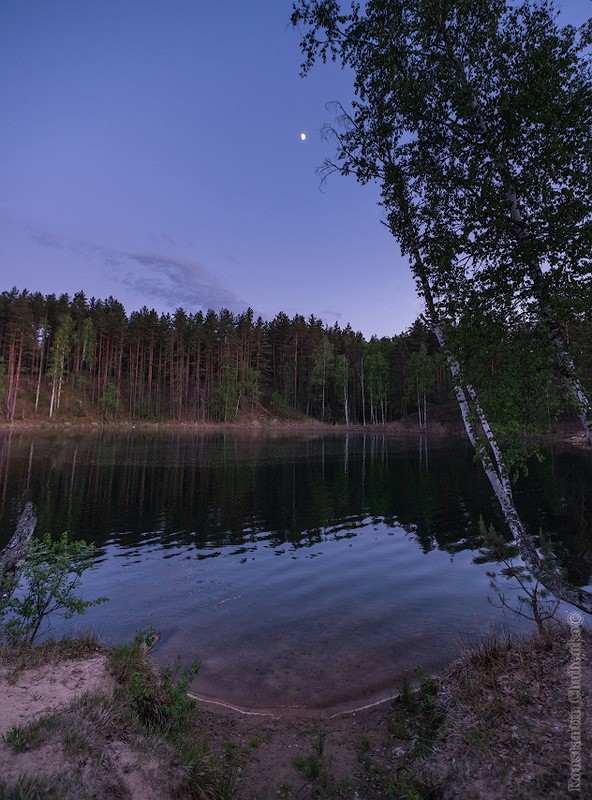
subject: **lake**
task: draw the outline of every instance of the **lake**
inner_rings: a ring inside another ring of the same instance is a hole
[[[158,663],[202,661],[202,669],[192,685],[197,695],[251,709],[292,708],[335,711],[387,698],[418,663],[428,670],[440,670],[464,645],[501,630],[531,630],[529,623],[488,603],[490,566],[472,563],[479,546],[478,518],[500,525],[498,512],[487,483],[463,440],[400,438],[379,433],[178,432],[6,433],[0,436],[0,547],[8,541],[26,499],[37,506],[39,532],[67,530],[100,548],[95,567],[84,574],[83,593],[88,598],[106,594],[111,600],[70,621],[54,620],[50,632],[60,634],[94,629],[107,644],[122,641],[140,628],[155,627],[162,635],[154,654]],[[592,463],[588,453],[562,449],[550,452],[517,487],[517,503],[529,527],[547,532],[572,581],[587,587],[592,566]]]

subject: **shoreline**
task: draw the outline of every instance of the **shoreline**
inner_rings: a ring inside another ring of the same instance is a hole
[[[405,418],[384,424],[367,424],[323,423],[317,420],[282,420],[275,418],[263,421],[257,420],[238,422],[133,421],[129,420],[104,421],[69,419],[51,420],[47,419],[0,421],[0,434],[23,433],[38,433],[44,435],[78,435],[108,433],[119,434],[140,433],[175,433],[191,435],[208,434],[229,434],[261,436],[338,435],[356,434],[385,435],[395,438],[410,438],[425,437],[442,442],[447,439],[468,441],[462,427],[448,420],[433,419],[424,430],[420,428],[413,414]],[[553,431],[533,437],[542,445],[553,446],[564,446],[592,454],[592,449],[579,425],[575,423],[562,423]]]
[[[44,433],[85,432],[126,432],[139,431],[205,433],[271,433],[275,434],[306,433],[328,434],[333,433],[382,433],[392,435],[409,436],[428,435],[440,438],[446,436],[464,436],[462,430],[435,420],[423,430],[410,417],[383,424],[364,424],[324,423],[313,419],[297,420],[282,420],[275,418],[263,421],[259,420],[232,422],[143,421],[124,420],[110,421],[84,420],[69,419],[65,420],[15,420],[11,422],[0,421],[0,432],[16,432],[39,431]]]
[[[382,798],[472,797],[476,800],[500,800],[512,797],[555,800],[564,797],[570,777],[570,747],[573,741],[569,705],[578,700],[582,710],[578,734],[583,757],[592,744],[592,723],[587,713],[592,677],[592,637],[588,629],[578,626],[578,650],[574,650],[574,625],[555,621],[544,630],[516,638],[492,638],[466,648],[460,657],[448,664],[441,678],[418,672],[417,689],[403,684],[395,697],[332,717],[246,714],[229,706],[216,707],[197,701],[186,737],[200,737],[208,765],[216,764],[216,786],[208,796],[220,800],[265,800],[307,798],[378,800]],[[110,764],[108,780],[119,785],[128,800],[162,800],[183,777],[178,768],[184,757],[173,741],[146,749],[146,733],[154,735],[127,716],[132,698],[114,687],[128,685],[134,670],[158,680],[155,666],[145,649],[117,673],[109,663],[116,648],[106,648],[93,639],[78,647],[75,640],[42,644],[19,653],[0,647],[0,684],[9,714],[5,727],[16,726],[0,743],[0,765],[4,780],[14,784],[24,774],[47,789],[57,777],[71,772],[77,792],[81,778],[87,791],[107,790],[104,764]],[[579,693],[568,700],[570,677],[565,661],[578,659]],[[579,774],[583,796],[590,788],[590,768],[586,761]],[[93,723],[99,713],[103,724]]]
[[[327,708],[310,706],[281,706],[249,708],[225,701],[214,699],[188,691],[188,696],[210,710],[214,713],[232,712],[245,717],[261,717],[275,720],[328,721],[349,715],[353,715],[395,702],[399,696],[398,692],[381,695],[379,699],[369,699],[361,703],[357,700],[345,705],[347,707],[339,708],[344,704],[331,705]]]

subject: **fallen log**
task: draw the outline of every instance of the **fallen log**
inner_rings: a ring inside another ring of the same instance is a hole
[[[32,502],[27,502],[18,521],[15,532],[9,542],[0,553],[0,603],[5,602],[10,595],[18,582],[19,574],[26,557],[26,545],[35,530],[37,519]]]

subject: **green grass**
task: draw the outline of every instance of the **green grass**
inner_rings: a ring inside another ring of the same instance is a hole
[[[233,797],[235,780],[234,773],[234,760],[227,757],[225,764],[216,763],[203,737],[198,735],[195,724],[196,702],[187,696],[188,686],[201,665],[197,662],[181,670],[178,664],[174,669],[168,667],[157,674],[148,656],[146,638],[141,632],[133,641],[112,648],[108,660],[108,669],[118,682],[115,694],[131,724],[148,735],[160,737],[170,745],[177,756],[185,773],[184,788],[192,796],[224,799]]]
[[[0,782],[0,800],[84,800],[100,796],[125,796],[127,791],[111,767],[111,742],[120,742],[138,754],[139,764],[148,753],[159,760],[159,775],[175,797],[227,800],[234,797],[235,773],[234,765],[214,755],[196,723],[196,703],[187,696],[187,688],[199,665],[194,664],[184,669],[167,669],[157,672],[148,656],[146,639],[138,638],[132,642],[112,648],[108,653],[108,668],[118,683],[113,694],[93,692],[80,696],[67,707],[22,726],[14,726],[5,736],[6,744],[17,752],[33,750],[50,742],[57,755],[62,751],[65,766],[84,761],[84,774],[73,777],[75,769],[65,769],[64,774],[42,780],[22,778],[11,786]],[[37,664],[52,660],[81,656],[97,650],[97,641],[93,638],[81,642],[51,643],[19,651],[11,663],[19,666],[25,655],[31,655],[30,663]]]
[[[41,780],[33,779],[23,776],[14,784],[10,786],[0,779],[0,800],[91,800],[92,795],[87,792],[81,784],[76,773],[63,773],[52,777]]]
[[[13,680],[17,679],[20,672],[29,669],[34,669],[49,663],[58,663],[62,661],[86,658],[91,655],[106,652],[94,633],[88,633],[76,638],[57,639],[51,638],[41,644],[35,645],[24,643],[13,645],[0,645],[0,660],[4,666],[11,670]]]
[[[412,775],[408,770],[401,770],[398,774],[396,780],[390,782],[386,788],[385,796],[386,800],[438,800],[440,794],[437,787]]]
[[[311,754],[306,756],[298,755],[294,756],[293,761],[295,767],[302,777],[308,780],[313,780],[322,776],[323,768],[321,761],[318,756],[314,754]]]
[[[59,726],[60,722],[59,715],[53,714],[41,718],[25,725],[15,725],[5,734],[4,739],[7,745],[13,750],[18,753],[37,748],[43,744],[49,739]]]

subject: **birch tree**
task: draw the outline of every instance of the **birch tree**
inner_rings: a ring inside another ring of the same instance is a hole
[[[330,129],[337,141],[338,160],[325,163],[324,173],[354,174],[360,182],[378,181],[388,225],[408,255],[420,294],[425,298],[428,320],[448,363],[465,430],[481,462],[523,558],[536,577],[558,597],[592,612],[592,594],[567,583],[558,569],[541,558],[534,537],[527,532],[515,508],[509,474],[503,454],[474,387],[463,378],[461,365],[448,347],[441,313],[453,316],[469,288],[469,278],[504,306],[534,301],[561,363],[566,347],[555,339],[549,324],[548,291],[541,295],[532,280],[532,268],[542,271],[542,254],[559,253],[555,234],[537,239],[514,233],[510,275],[503,275],[493,252],[489,283],[476,270],[471,242],[483,242],[470,228],[460,231],[450,210],[456,211],[459,198],[479,209],[480,228],[490,235],[500,227],[499,203],[493,214],[487,204],[487,183],[481,192],[474,173],[471,180],[461,185],[448,160],[452,155],[462,162],[461,142],[476,140],[469,152],[474,170],[477,151],[485,151],[499,192],[499,167],[484,139],[484,130],[470,131],[470,125],[477,122],[470,83],[460,85],[447,40],[441,32],[443,13],[460,15],[469,8],[478,15],[466,29],[476,32],[472,56],[479,52],[483,37],[495,38],[507,8],[504,2],[459,3],[436,0],[370,0],[363,15],[357,5],[346,15],[335,0],[301,1],[294,6],[292,24],[309,26],[302,39],[305,73],[318,58],[338,60],[354,70],[354,85],[357,97],[349,114],[342,108],[341,131]],[[575,370],[565,369],[563,373],[574,394]],[[584,427],[589,413],[581,396],[578,400]],[[508,220],[509,193],[503,195],[504,220]],[[579,219],[584,230],[588,211],[579,209]],[[458,111],[469,105],[468,119]],[[540,3],[543,16],[548,13],[548,4]],[[579,266],[571,272],[575,280],[578,276]],[[517,223],[509,213],[510,227]]]
[[[366,384],[369,394],[371,419],[371,423],[376,424],[385,424],[386,420],[386,406],[388,371],[388,364],[384,356],[381,352],[370,352],[366,357]]]
[[[350,424],[349,405],[349,362],[346,355],[340,354],[335,358],[334,371],[334,377],[336,388],[341,391],[345,422],[346,426]]]
[[[49,362],[49,374],[51,381],[51,393],[49,411],[50,419],[59,408],[62,388],[65,371],[65,363],[71,347],[73,332],[73,321],[69,315],[65,314],[60,317],[59,325],[56,332],[53,344],[50,349]]]
[[[320,388],[321,396],[321,421],[325,422],[327,390],[329,378],[331,374],[334,357],[334,348],[327,336],[323,334],[320,342],[313,352],[312,380],[313,386]]]
[[[23,362],[32,343],[32,321],[27,299],[27,293],[19,294],[15,288],[8,292],[3,292],[0,298],[0,329],[3,333],[3,341],[5,356],[2,366],[0,381],[2,398],[4,402],[6,420],[10,422],[14,420]]]
[[[407,373],[406,377],[407,389],[410,395],[415,395],[418,415],[418,423],[421,430],[427,428],[427,396],[433,388],[434,382],[434,366],[432,358],[428,355],[426,345],[422,343],[419,350],[411,355],[407,365]]]
[[[405,162],[421,231],[430,234],[429,277],[435,300],[446,302],[449,315],[457,315],[472,295],[488,305],[490,314],[521,313],[525,321],[535,319],[552,345],[557,368],[577,408],[582,427],[592,443],[592,421],[589,401],[562,333],[563,319],[582,311],[581,298],[589,298],[592,243],[592,83],[589,52],[591,25],[579,31],[558,25],[553,5],[545,0],[517,5],[501,0],[376,0],[345,12],[337,0],[300,1],[294,6],[293,23],[303,28],[304,72],[317,60],[335,59],[354,70],[355,99],[350,116],[355,126],[340,137],[341,155],[355,153],[355,167],[362,180],[371,180],[376,159],[371,146],[356,150],[357,130],[374,141],[389,142],[397,160]]]

